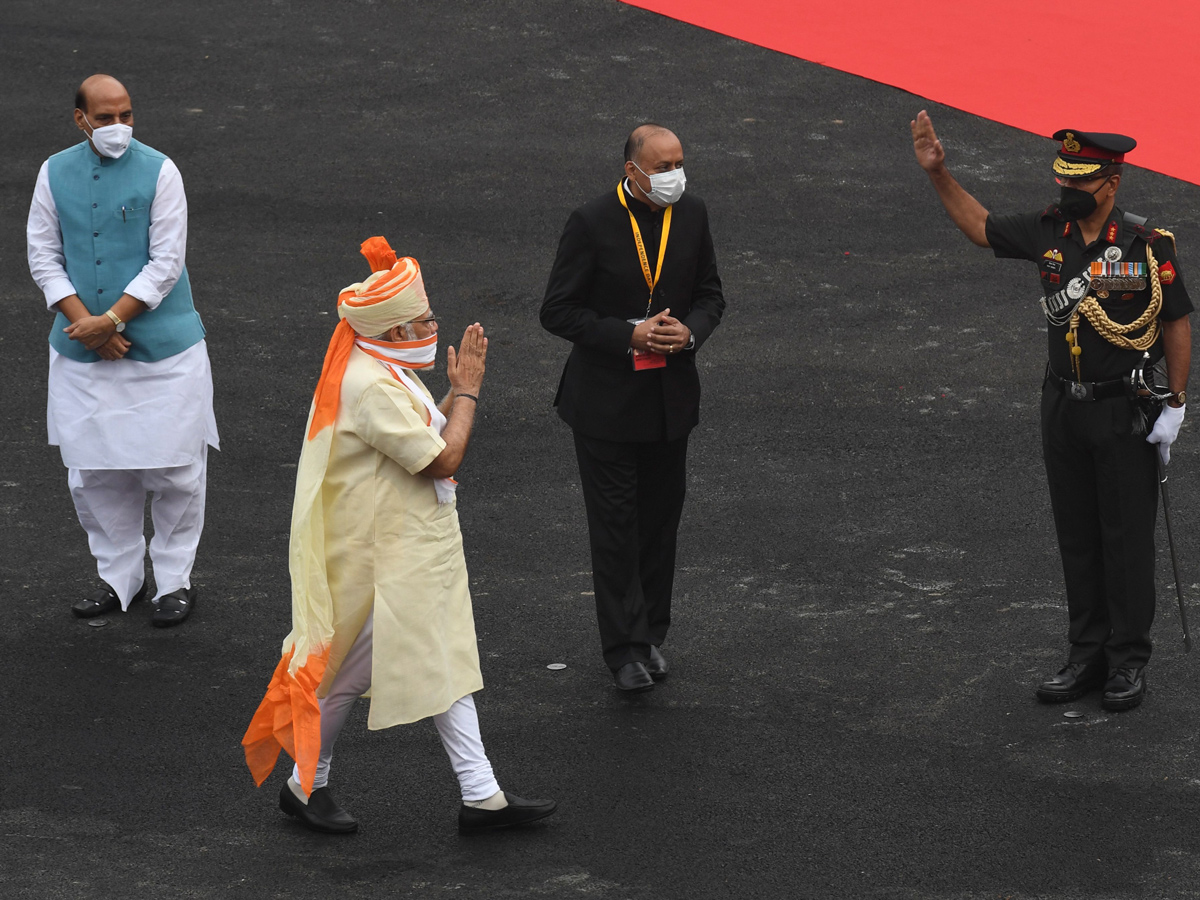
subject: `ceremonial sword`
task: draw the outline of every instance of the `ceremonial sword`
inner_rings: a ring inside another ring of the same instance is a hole
[[[1155,453],[1165,521],[1169,544],[1182,627],[1184,638],[1185,652],[1191,652],[1191,642],[1186,611],[1183,598],[1178,565],[1173,537],[1167,482],[1168,478],[1165,467],[1156,445]]]

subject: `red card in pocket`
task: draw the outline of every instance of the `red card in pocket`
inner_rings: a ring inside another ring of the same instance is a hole
[[[666,357],[661,354],[650,351],[644,351],[633,349],[633,367],[635,371],[640,371],[652,369],[662,368],[666,366]]]

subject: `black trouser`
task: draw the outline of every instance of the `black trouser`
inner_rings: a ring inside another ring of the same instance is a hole
[[[1144,666],[1151,654],[1150,631],[1155,609],[1154,538],[1158,498],[1156,446],[1146,442],[1144,435],[1132,434],[1132,403],[1124,397],[1079,403],[1064,396],[1056,384],[1044,384],[1041,408],[1043,452],[1066,586],[1069,616],[1070,663],[1084,663],[1105,658],[1109,669]]]
[[[669,626],[677,531],[685,496],[686,439],[640,443],[601,440],[573,433],[588,521],[597,617],[605,663],[613,670],[633,661],[648,662],[650,645],[662,646]]]

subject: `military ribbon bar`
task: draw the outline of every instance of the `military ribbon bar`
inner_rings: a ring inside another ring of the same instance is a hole
[[[1115,277],[1145,278],[1146,274],[1146,264],[1130,262],[1112,262],[1098,259],[1090,264],[1090,274],[1093,278],[1100,277],[1110,278]]]

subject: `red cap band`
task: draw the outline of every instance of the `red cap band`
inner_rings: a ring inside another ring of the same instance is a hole
[[[1064,155],[1072,157],[1079,157],[1083,158],[1105,160],[1114,163],[1119,163],[1123,162],[1124,153],[1116,154],[1111,152],[1092,147],[1080,147],[1080,149],[1075,151],[1069,151],[1064,148],[1059,151]]]

